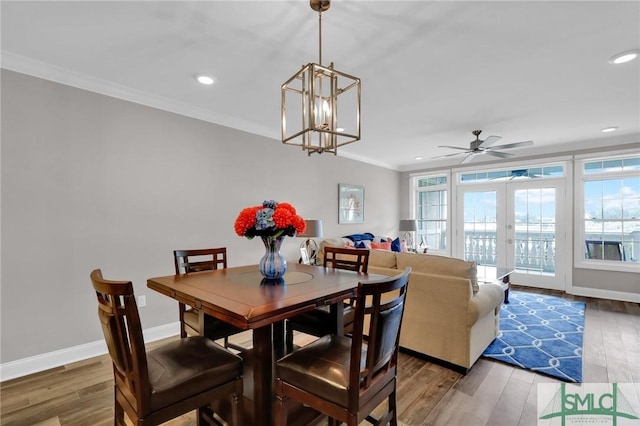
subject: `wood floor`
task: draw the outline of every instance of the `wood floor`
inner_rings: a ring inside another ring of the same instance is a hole
[[[403,425],[490,426],[536,425],[537,384],[557,380],[506,365],[499,362],[481,358],[465,376],[439,365],[401,353],[398,394],[398,407],[399,419]],[[113,425],[113,398],[111,360],[105,355],[2,383],[0,387],[0,413],[1,425],[78,426]],[[583,382],[615,382],[619,383],[640,382],[640,304],[570,296],[558,292],[544,291],[544,293],[586,302],[583,362]],[[195,425],[195,415],[189,414],[166,424],[174,426]]]

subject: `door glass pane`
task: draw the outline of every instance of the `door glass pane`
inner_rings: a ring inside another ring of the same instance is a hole
[[[480,192],[465,192],[463,201],[464,211],[464,259],[487,265],[496,265],[496,238],[497,202],[496,191],[484,191]]]
[[[536,188],[534,189],[523,189],[514,191],[515,235],[514,246],[515,254],[515,266],[518,273],[537,274],[555,274],[555,255],[556,195],[555,188]]]

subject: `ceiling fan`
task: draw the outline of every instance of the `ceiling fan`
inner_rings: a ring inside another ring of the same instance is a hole
[[[514,154],[498,151],[499,150],[516,148],[533,145],[533,141],[526,141],[507,144],[495,147],[491,146],[502,138],[499,136],[490,136],[483,140],[478,139],[482,130],[475,130],[471,133],[477,138],[473,141],[471,141],[468,149],[466,148],[454,146],[438,146],[441,148],[450,148],[464,151],[432,158],[440,158],[453,156],[462,154],[466,154],[466,157],[460,163],[469,163],[476,155],[485,154],[501,158],[508,158],[514,155]]]

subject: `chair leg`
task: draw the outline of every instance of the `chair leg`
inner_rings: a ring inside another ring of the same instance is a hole
[[[206,406],[196,409],[196,419],[197,420],[196,425],[199,426],[222,426],[223,424],[220,419],[219,421],[216,417],[214,412],[210,406]]]
[[[114,426],[124,426],[126,425],[124,417],[125,413],[123,407],[120,405],[114,391]]]
[[[285,397],[277,394],[276,399],[276,403],[274,408],[275,426],[286,426],[288,421],[288,413],[287,411]]]
[[[244,426],[244,405],[243,398],[242,379],[240,379],[236,392],[232,395],[231,406],[231,422],[232,426]]]
[[[286,352],[289,353],[293,352],[293,330],[292,330],[287,322],[285,325],[285,344]]]
[[[389,395],[388,400],[388,408],[391,415],[391,417],[390,422],[391,426],[397,426],[397,415],[396,394],[396,390],[394,387],[394,391]]]
[[[349,413],[347,419],[347,423],[346,421],[347,426],[358,426],[357,415],[356,415],[353,413]],[[386,426],[386,423],[378,423],[381,424],[385,424]],[[339,421],[338,424],[340,423]]]
[[[184,322],[184,318],[185,304],[179,302],[179,312],[180,332],[180,337],[183,338],[187,337],[187,335]]]
[[[201,407],[196,410],[196,425],[199,426],[204,426],[208,424],[204,408]]]

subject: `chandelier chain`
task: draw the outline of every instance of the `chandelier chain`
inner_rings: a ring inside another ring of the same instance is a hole
[[[318,11],[319,31],[319,65],[322,65],[322,14],[321,10]]]

